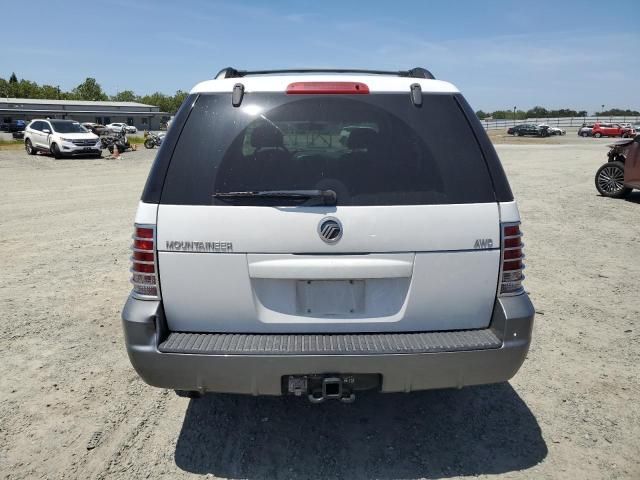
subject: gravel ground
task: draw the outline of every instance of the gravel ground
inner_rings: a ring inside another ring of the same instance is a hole
[[[233,478],[360,479],[488,477],[554,479],[640,478],[640,294],[640,191],[626,201],[600,198],[593,187],[593,175],[606,156],[602,142],[574,138],[557,145],[499,145],[498,149],[521,207],[527,254],[527,286],[537,310],[533,344],[523,368],[511,382],[498,385],[410,394],[362,395],[354,405],[330,403],[316,407],[298,399],[212,395],[194,402],[143,384],[129,365],[118,317],[128,292],[128,250],[134,211],[155,151],[127,152],[122,160],[54,160],[46,156],[29,157],[21,150],[0,150],[0,334],[0,476],[7,479],[60,478]]]

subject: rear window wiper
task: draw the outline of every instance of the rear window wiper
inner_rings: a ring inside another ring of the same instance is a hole
[[[330,190],[265,190],[263,191],[248,191],[226,192],[219,192],[212,195],[213,198],[222,200],[229,199],[256,198],[271,198],[296,199],[302,200],[316,198],[322,199],[324,205],[336,205],[337,199],[336,191]]]

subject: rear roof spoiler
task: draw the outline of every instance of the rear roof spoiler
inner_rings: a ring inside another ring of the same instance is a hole
[[[214,79],[237,78],[258,75],[283,74],[334,73],[350,74],[349,73],[376,75],[383,75],[405,77],[412,78],[435,79],[432,73],[424,68],[418,67],[408,70],[394,71],[351,69],[309,69],[305,68],[297,69],[267,70],[257,70],[253,71],[243,70],[238,70],[230,66],[219,71]]]

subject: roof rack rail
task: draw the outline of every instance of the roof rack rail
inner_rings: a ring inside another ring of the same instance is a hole
[[[413,78],[436,79],[430,71],[420,67],[417,67],[409,70],[399,71],[368,70],[360,69],[309,69],[305,68],[295,69],[267,70],[258,70],[254,71],[238,70],[229,66],[219,71],[214,79],[235,78],[239,78],[247,76],[258,75],[294,73],[355,73],[379,75],[389,75]]]

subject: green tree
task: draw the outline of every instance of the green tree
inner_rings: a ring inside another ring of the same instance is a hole
[[[50,85],[42,85],[39,89],[40,96],[37,98],[48,99],[58,99],[61,97],[61,93],[59,87]]]
[[[18,81],[17,77],[15,73],[16,72],[12,72],[11,77],[10,75],[9,83],[17,83]]]
[[[547,117],[549,116],[549,111],[545,108],[538,106],[536,106],[526,112],[526,116],[530,118],[534,118]]]
[[[178,90],[174,96],[172,101],[172,105],[170,110],[167,110],[168,113],[175,114],[182,104],[187,96],[188,96],[188,92],[182,91],[183,90]]]
[[[160,111],[168,111],[165,109],[169,108],[169,101],[170,103],[169,97],[159,92],[154,92],[153,94],[144,96],[139,99],[140,102],[145,104],[154,105],[160,107]]]
[[[0,97],[8,97],[9,95],[10,90],[9,86],[9,82],[3,78],[0,78]]]
[[[17,98],[42,98],[39,96],[40,88],[37,83],[22,79],[16,83],[11,83],[13,92],[13,96]]]
[[[595,116],[639,116],[640,112],[634,110],[626,109],[613,108],[611,109],[599,112],[595,112]]]
[[[133,102],[137,101],[138,97],[133,91],[129,90],[123,90],[125,91],[119,92],[113,96],[111,96],[111,100],[114,101],[129,102]]]
[[[94,78],[89,77],[82,83],[73,89],[71,93],[73,98],[79,100],[99,101],[103,101],[108,100],[107,96],[103,91],[101,87]]]
[[[175,114],[189,93],[179,90],[172,96],[166,95],[160,92],[156,92],[150,95],[146,95],[138,98],[141,103],[158,106],[162,112],[166,112],[170,114]]]
[[[481,110],[479,110],[475,112],[477,117],[482,120],[483,119],[488,118],[486,117],[490,116],[489,114]]]

